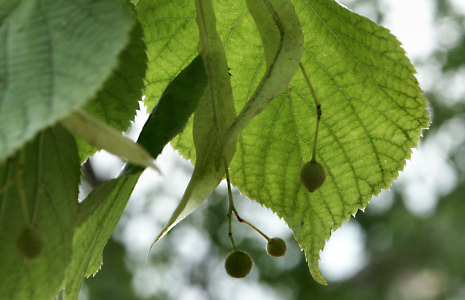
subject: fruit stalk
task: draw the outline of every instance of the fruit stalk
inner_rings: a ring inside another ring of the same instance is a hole
[[[228,221],[228,227],[229,231],[228,234],[234,249],[236,249],[231,230],[231,221],[232,214],[233,212],[237,219],[240,223],[244,223],[246,224],[252,228],[265,238],[268,242],[271,240],[269,237],[256,227],[247,221],[241,218],[238,213],[234,206],[232,194],[228,168],[226,167],[225,166],[226,177],[228,189],[229,204],[228,215],[227,213]],[[226,162],[225,165],[226,166]]]
[[[233,211],[237,214],[233,201],[231,187],[229,175],[229,171],[227,166],[226,159],[224,163],[225,167],[226,179],[227,180],[228,194],[229,206],[227,215],[228,223],[228,236],[230,240],[234,250],[236,250],[236,246],[232,235],[231,222],[232,213]]]
[[[310,90],[316,106],[317,114],[317,120],[315,132],[315,137],[313,147],[313,151],[311,161],[315,162],[316,160],[316,148],[320,121],[322,113],[321,109],[321,105],[317,97],[313,87],[307,74],[302,64],[303,63],[299,63],[299,66],[303,74],[308,86]]]
[[[315,131],[315,136],[313,146],[313,151],[311,160],[302,166],[300,176],[302,182],[309,192],[313,192],[317,189],[324,183],[326,178],[326,174],[324,168],[320,163],[316,161],[316,150],[319,128],[320,121],[322,113],[321,109],[321,105],[316,95],[315,91],[305,70],[302,64],[300,62],[299,66],[302,72],[313,97],[316,106],[317,118],[316,126]]]

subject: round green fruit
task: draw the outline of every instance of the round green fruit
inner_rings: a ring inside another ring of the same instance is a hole
[[[25,257],[29,259],[33,259],[37,257],[42,253],[44,244],[43,236],[42,232],[35,228],[31,227],[28,227],[21,231],[16,240],[16,245],[20,253]]]
[[[303,166],[301,170],[300,177],[303,184],[310,192],[314,192],[317,189],[324,183],[326,178],[326,174],[324,168],[319,162],[315,161],[310,161]]]
[[[225,267],[226,271],[231,277],[238,278],[244,278],[249,274],[251,270],[253,265],[253,261],[250,255],[246,252],[239,250],[234,250],[229,253],[225,261]]]
[[[287,248],[284,240],[278,237],[277,237],[270,239],[266,247],[267,252],[270,256],[277,257],[284,256]]]

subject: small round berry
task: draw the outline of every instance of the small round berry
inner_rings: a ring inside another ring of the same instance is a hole
[[[43,243],[43,233],[36,228],[28,227],[21,231],[21,232],[18,236],[16,241],[16,245],[20,253],[25,257],[29,259],[33,259],[37,257],[42,253],[44,241]]]
[[[301,170],[300,177],[303,184],[310,192],[314,192],[317,189],[324,183],[326,178],[326,174],[324,169],[322,165],[318,162],[314,161],[310,161],[303,166]]]
[[[231,277],[238,278],[244,278],[249,274],[251,270],[253,265],[253,261],[251,257],[247,252],[239,250],[234,250],[229,253],[225,261],[225,267],[226,271]]]
[[[286,251],[286,244],[284,240],[278,237],[277,237],[270,239],[266,247],[267,253],[271,256],[277,257],[284,256]]]

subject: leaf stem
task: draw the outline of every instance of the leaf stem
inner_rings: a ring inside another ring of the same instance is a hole
[[[246,224],[252,228],[265,238],[268,242],[271,240],[268,236],[256,227],[247,221],[241,218],[238,214],[236,210],[234,210],[234,212],[238,221]]]
[[[316,148],[320,121],[322,113],[321,109],[321,105],[317,97],[313,87],[307,74],[302,64],[303,63],[299,63],[299,66],[303,74],[308,86],[310,90],[316,106],[317,114],[317,120],[315,132],[315,137],[313,147],[313,151],[311,161],[315,162],[316,160]]]
[[[231,187],[228,167],[225,159],[224,158],[224,163],[226,176],[228,191],[229,206],[227,215],[228,223],[228,236],[230,240],[234,250],[236,250],[236,246],[232,235],[231,222],[232,211],[236,212],[233,201]]]

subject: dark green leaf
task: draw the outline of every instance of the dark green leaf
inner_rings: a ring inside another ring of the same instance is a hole
[[[78,187],[80,176],[80,169],[76,145],[72,136],[59,125],[40,133],[32,142],[28,143],[12,158],[0,167],[0,266],[0,275],[1,279],[0,290],[0,299],[37,300],[48,300],[53,298],[62,286],[66,270],[72,258],[72,249],[73,233],[76,219]],[[21,255],[16,247],[16,239],[20,232],[28,226],[29,220],[43,235],[43,251],[37,258],[27,259]]]
[[[177,135],[185,126],[188,120],[197,107],[198,103],[204,92],[207,85],[207,77],[201,56],[198,56],[170,83],[161,96],[157,104],[151,113],[139,136],[137,142],[143,146],[153,157],[157,157],[167,143]],[[128,165],[122,174],[129,174],[142,169],[135,166]]]

